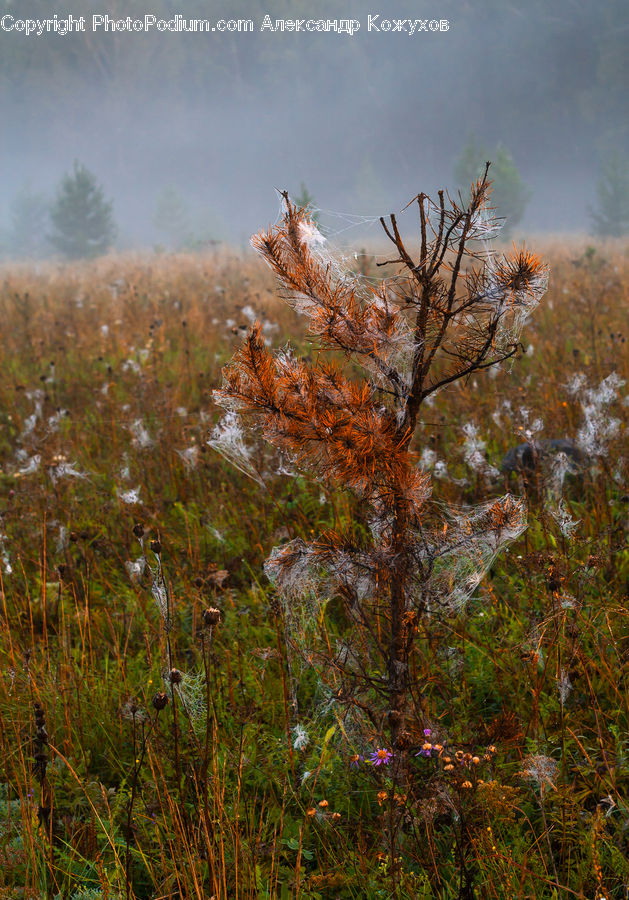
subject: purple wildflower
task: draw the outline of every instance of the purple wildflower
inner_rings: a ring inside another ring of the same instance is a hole
[[[433,746],[428,739],[431,733],[430,729],[425,729],[424,733],[426,740],[421,749],[415,756],[423,756],[427,758],[431,757]]]
[[[393,752],[387,748],[378,748],[370,754],[369,760],[374,766],[387,765],[389,764],[393,756]]]
[[[363,759],[362,755],[357,754],[353,754],[350,758],[350,765],[355,768],[359,768],[360,764],[360,763]]]

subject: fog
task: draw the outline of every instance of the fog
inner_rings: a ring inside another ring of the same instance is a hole
[[[174,191],[185,208],[190,229],[202,236],[244,244],[252,232],[276,218],[279,188],[296,194],[304,182],[330,231],[361,235],[349,217],[377,216],[400,208],[418,191],[455,190],[454,163],[472,134],[491,153],[499,143],[508,150],[531,196],[517,232],[585,232],[601,162],[610,151],[629,154],[629,65],[625,48],[629,32],[629,7],[617,0],[583,4],[567,0],[420,2],[382,6],[358,2],[308,4],[283,2],[227,4],[189,0],[117,4],[80,1],[54,8],[58,16],[86,16],[86,32],[63,35],[0,31],[1,225],[9,229],[11,204],[18,190],[25,188],[52,200],[61,177],[78,160],[94,173],[114,206],[119,248],[152,246],[166,239],[155,225],[157,204],[166,187]],[[252,33],[92,32],[92,15],[107,13],[116,18],[154,13],[161,18],[253,19]],[[272,19],[357,19],[361,26],[357,33],[261,31],[266,14]],[[0,0],[6,24],[51,16],[48,2]],[[448,21],[448,30],[368,31],[369,15],[382,19]]]

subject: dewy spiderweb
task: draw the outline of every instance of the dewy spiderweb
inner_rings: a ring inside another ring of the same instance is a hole
[[[469,509],[442,509],[431,501],[432,475],[420,467],[410,446],[420,405],[435,392],[474,371],[504,362],[517,352],[520,329],[546,289],[548,272],[526,249],[508,256],[494,253],[486,242],[500,227],[487,206],[487,173],[472,189],[469,207],[446,201],[442,191],[438,206],[421,193],[416,199],[422,225],[420,258],[406,249],[394,214],[381,224],[400,256],[390,263],[402,267],[402,273],[374,284],[349,269],[348,260],[336,256],[308,210],[299,209],[284,195],[284,216],[268,231],[254,236],[251,243],[277,274],[285,300],[308,319],[310,340],[320,349],[338,351],[359,364],[368,375],[364,382],[353,380],[336,364],[298,359],[288,347],[270,352],[256,324],[224,373],[223,386],[214,397],[228,412],[209,442],[253,476],[243,426],[281,451],[290,468],[355,493],[366,514],[370,533],[359,540],[348,531],[331,530],[308,542],[300,538],[272,550],[264,569],[282,599],[291,643],[302,662],[318,670],[328,703],[340,702],[347,691],[355,710],[357,682],[379,691],[370,672],[382,670],[389,702],[402,709],[408,677],[408,652],[392,638],[388,645],[377,637],[385,625],[399,631],[415,617],[454,613],[464,605],[501,549],[526,529],[526,503],[508,494]],[[326,607],[333,596],[341,599],[345,624],[327,647],[327,667],[323,666]],[[471,429],[468,435],[470,455],[477,450],[478,439]],[[483,250],[466,250],[466,241],[481,242]],[[462,269],[464,255],[474,264]]]

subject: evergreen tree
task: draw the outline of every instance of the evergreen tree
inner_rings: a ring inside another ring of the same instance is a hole
[[[299,195],[295,198],[295,204],[297,208],[307,210],[313,222],[319,225],[319,216],[315,209],[315,203],[314,196],[309,192],[307,187],[303,181],[301,183]]]
[[[307,541],[297,538],[274,549],[264,568],[283,602],[288,641],[306,664],[315,668],[346,727],[355,726],[376,741],[395,783],[404,784],[410,746],[423,745],[420,671],[417,633],[436,616],[454,614],[464,606],[500,549],[526,528],[526,504],[510,495],[445,515],[429,501],[432,479],[420,466],[412,442],[421,420],[421,405],[439,390],[507,360],[519,352],[519,330],[546,290],[547,269],[537,257],[524,250],[505,255],[489,252],[480,259],[473,246],[494,234],[487,167],[463,205],[447,203],[444,190],[435,204],[423,193],[416,195],[420,238],[418,251],[409,250],[394,213],[380,221],[397,254],[388,263],[399,268],[395,276],[368,287],[340,268],[306,210],[300,209],[284,193],[285,213],[281,222],[251,241],[278,277],[282,296],[309,319],[309,336],[318,349],[342,352],[364,374],[356,376],[334,360],[300,358],[288,346],[274,353],[267,346],[258,322],[223,373],[223,386],[213,396],[228,411],[213,433],[211,445],[264,485],[264,477],[253,461],[259,457],[245,441],[245,428],[275,446],[295,469],[354,494],[369,532],[362,535],[349,523]],[[342,621],[330,625],[342,646],[340,651],[321,626],[333,596],[342,603]],[[399,820],[390,829],[392,859],[394,851]]]
[[[467,192],[471,184],[481,177],[488,159],[492,161],[491,175],[493,184],[492,201],[496,215],[504,219],[503,235],[508,236],[513,229],[521,220],[531,193],[523,182],[511,155],[503,145],[499,144],[493,153],[488,152],[472,134],[455,164],[454,173],[458,188]]]
[[[481,174],[484,169],[485,162],[490,158],[489,153],[482,143],[479,142],[474,134],[471,134],[463,148],[459,157],[455,162],[454,171],[454,176],[457,186],[467,193],[469,186],[475,182]]]
[[[75,161],[73,172],[64,176],[59,187],[56,200],[49,214],[54,228],[48,240],[69,259],[90,258],[95,257],[106,252],[112,245],[116,232],[112,214],[113,204],[105,200],[103,190],[97,183],[96,178],[86,167]]]
[[[157,199],[153,222],[156,228],[166,236],[169,246],[173,249],[181,249],[193,242],[193,238],[188,207],[185,201],[174,186],[168,185],[162,190]]]
[[[498,145],[493,157],[492,169],[491,173],[494,179],[493,200],[498,215],[506,217],[503,232],[507,234],[521,221],[527,204],[532,192],[525,186],[510,154],[502,145]]]
[[[593,221],[593,233],[600,237],[621,236],[629,232],[629,163],[617,153],[612,153],[602,167],[600,176],[597,183],[597,194],[598,206],[596,210],[588,210]]]
[[[10,207],[10,225],[7,244],[9,252],[14,256],[20,258],[41,256],[46,250],[46,229],[49,210],[47,201],[45,197],[32,191],[29,185],[23,185],[14,197]]]

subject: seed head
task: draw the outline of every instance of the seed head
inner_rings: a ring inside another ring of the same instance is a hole
[[[207,607],[203,612],[202,616],[204,622],[206,626],[212,626],[217,625],[220,621],[220,610],[216,608],[212,607]]]
[[[182,672],[176,668],[172,668],[169,673],[169,679],[171,684],[175,685],[180,684],[183,678]]]
[[[159,712],[165,708],[169,701],[168,695],[164,692],[159,692],[159,691],[154,694],[152,701],[153,708]]]

